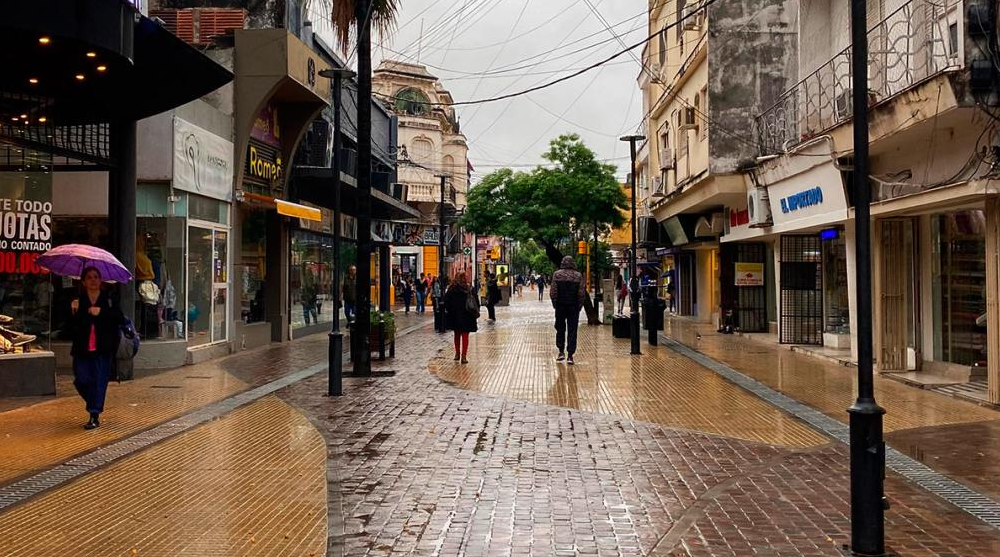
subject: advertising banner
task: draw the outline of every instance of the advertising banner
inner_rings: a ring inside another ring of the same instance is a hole
[[[234,143],[182,119],[174,117],[173,172],[173,186],[181,190],[232,203],[233,195],[234,157]]]
[[[38,256],[51,248],[52,212],[52,173],[31,173],[11,172],[0,174],[0,273],[23,274],[40,274],[44,272],[35,262]]]
[[[735,262],[735,286],[764,286],[764,263]]]

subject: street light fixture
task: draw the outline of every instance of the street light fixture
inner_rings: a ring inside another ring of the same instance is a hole
[[[620,138],[621,141],[629,142],[630,149],[631,170],[630,174],[631,196],[631,246],[630,275],[629,279],[630,285],[634,286],[638,285],[637,272],[637,260],[636,181],[635,171],[636,165],[636,143],[646,138],[642,135],[628,135]],[[636,355],[641,354],[640,348],[638,302],[638,288],[633,287],[630,298],[630,322],[631,344],[631,354]]]
[[[328,396],[341,396],[343,392],[343,372],[342,368],[343,358],[343,336],[340,330],[340,279],[341,263],[340,259],[341,225],[341,190],[340,167],[341,129],[340,113],[342,102],[341,94],[343,80],[353,78],[357,73],[345,68],[332,68],[319,71],[319,76],[333,80],[333,102],[334,110],[333,151],[331,159],[331,166],[334,198],[333,249],[334,250],[332,296],[334,301],[332,330],[329,334],[328,363]]]

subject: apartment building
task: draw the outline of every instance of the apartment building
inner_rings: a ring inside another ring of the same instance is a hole
[[[649,33],[658,35],[646,45],[638,83],[643,93],[646,139],[639,152],[637,175],[647,188],[640,201],[651,220],[640,227],[647,253],[640,253],[639,260],[653,263],[664,292],[670,291],[674,312],[705,322],[721,322],[727,297],[744,295],[739,303],[757,313],[743,312],[745,330],[767,329],[767,295],[763,284],[740,291],[722,287],[720,275],[726,274],[731,283],[734,279],[726,270],[737,255],[721,248],[719,240],[726,227],[725,208],[737,205],[747,194],[741,169],[751,164],[759,152],[752,133],[753,117],[797,79],[797,3],[792,0],[760,0],[713,2],[688,2],[684,0],[651,0],[649,4]],[[768,258],[763,251],[738,255],[763,264]]]
[[[872,185],[874,316],[856,316],[852,181],[852,112],[847,2],[814,0],[799,3],[799,81],[782,93],[755,120],[756,139],[760,146],[758,163],[748,171],[746,196],[729,211],[739,216],[721,240],[724,245],[764,244],[774,255],[771,264],[778,270],[772,295],[779,301],[775,324],[781,343],[822,345],[843,351],[845,360],[856,355],[856,320],[874,318],[875,354],[879,371],[907,373],[914,381],[968,383],[980,398],[1000,403],[1000,358],[987,356],[1000,352],[1000,308],[998,304],[1000,209],[995,180],[998,162],[997,115],[996,3],[991,0],[870,0],[868,17],[871,177]]]

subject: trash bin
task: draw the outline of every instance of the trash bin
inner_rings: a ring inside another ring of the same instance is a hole
[[[666,301],[656,297],[649,297],[644,299],[642,306],[643,314],[644,327],[648,332],[648,341],[650,345],[658,345],[657,335],[659,331],[664,329],[664,314],[666,307]]]

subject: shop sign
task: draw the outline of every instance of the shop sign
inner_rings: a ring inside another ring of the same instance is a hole
[[[504,264],[498,264],[495,268],[497,279],[497,286],[509,286],[509,269],[508,265]]]
[[[173,187],[185,191],[232,203],[234,166],[233,157],[233,143],[182,119],[174,117],[173,172]]]
[[[423,231],[422,241],[426,245],[432,244],[436,245],[440,243],[440,236],[438,228],[430,227],[426,227]]]
[[[26,176],[21,173],[5,173],[0,176],[0,273],[25,274],[38,274],[46,272],[35,263],[38,256],[51,248],[52,212],[52,182],[51,174],[30,174]]]
[[[735,262],[735,286],[764,286],[764,263]]]
[[[749,212],[747,209],[739,210],[730,208],[728,216],[730,227],[733,228],[750,224],[749,223]]]
[[[781,209],[783,213],[793,212],[803,208],[821,204],[823,201],[823,190],[819,187],[814,188],[791,195],[780,200]]]
[[[281,135],[278,116],[278,111],[270,104],[266,104],[260,111],[254,121],[251,131],[251,138],[263,143],[280,149],[281,143]]]
[[[418,224],[411,223],[384,221],[372,221],[372,236],[380,241],[391,243],[395,245],[425,245],[438,243],[437,229]]]
[[[283,166],[279,149],[251,140],[248,146],[245,172],[246,176],[271,185],[282,182]]]

